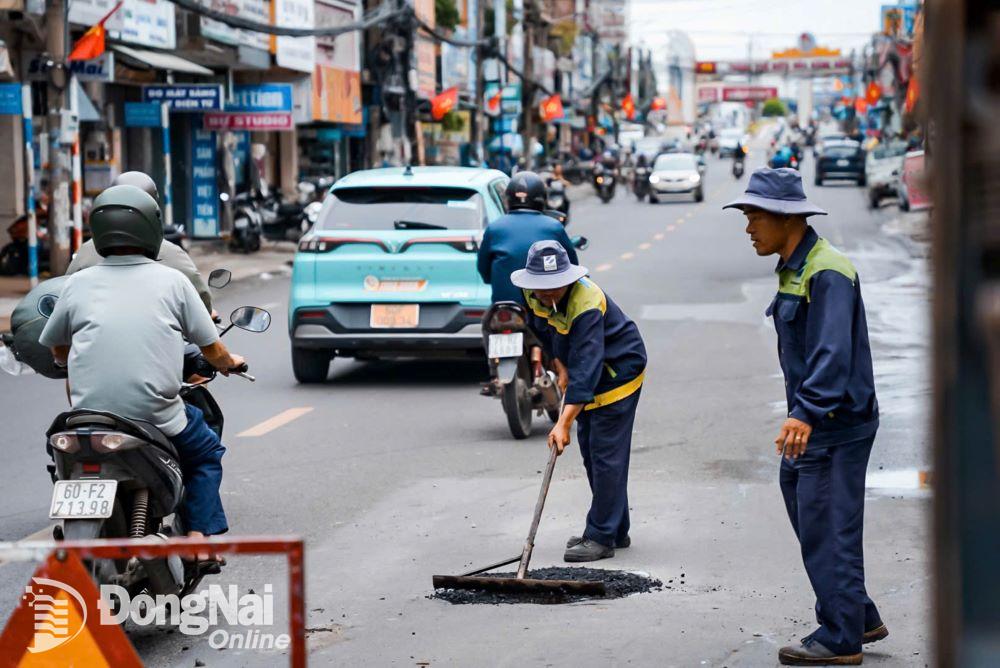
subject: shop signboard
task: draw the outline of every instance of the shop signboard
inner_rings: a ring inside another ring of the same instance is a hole
[[[315,66],[316,37],[293,37],[279,36],[274,39],[276,62],[280,67],[297,71],[311,73]],[[312,28],[315,24],[314,0],[273,0],[273,13],[276,25],[301,28]]]
[[[909,39],[913,37],[918,7],[914,4],[908,5],[898,4],[896,5],[881,5],[881,14],[882,33],[887,36],[899,39]]]
[[[724,86],[722,90],[722,97],[723,101],[734,101],[732,102],[748,101],[757,102],[777,97],[778,91],[776,87],[766,86]]]
[[[285,83],[266,83],[254,85],[237,85],[233,87],[233,95],[226,105],[226,110],[234,112],[280,112],[291,113],[293,108],[292,91],[292,85]]]
[[[706,86],[697,88],[697,100],[698,104],[709,103],[719,102],[719,91],[717,87],[713,86]]]
[[[196,238],[208,238],[217,237],[219,233],[218,191],[216,165],[216,133],[206,130],[193,128],[191,134],[191,172],[190,199],[192,219],[192,235]]]
[[[161,104],[153,102],[126,102],[124,106],[126,127],[159,127],[161,124]]]
[[[460,92],[467,92],[474,89],[474,76],[470,78],[471,63],[473,56],[470,48],[453,46],[447,43],[441,43],[441,66],[442,80],[441,85],[442,89],[458,88]],[[452,36],[457,40],[469,40],[468,32],[462,28],[456,28]]]
[[[124,0],[122,7],[112,14],[106,25],[109,38],[116,40],[146,46],[171,50],[176,48],[176,33],[174,4],[168,0]],[[92,26],[104,17],[118,4],[118,0],[73,0],[69,5],[69,22],[85,26]]]
[[[20,83],[2,83],[0,86],[0,115],[21,115],[22,111],[22,88]]]
[[[287,131],[293,129],[294,125],[291,113],[274,112],[276,113],[211,112],[205,113],[203,118],[204,129],[216,131],[251,131],[255,132],[278,131]]]
[[[414,41],[414,47],[415,65],[417,73],[416,91],[418,96],[428,100],[435,96],[437,92],[436,65],[436,46],[432,40],[419,32]],[[435,0],[413,0],[413,5],[416,16],[431,27],[435,27]]]
[[[67,63],[70,73],[76,76],[77,80],[83,82],[91,81],[110,82],[114,81],[115,63],[113,51],[106,51],[102,55],[92,59],[71,61]],[[23,79],[33,81],[49,81],[50,70],[56,65],[46,53],[35,51],[24,51],[22,55],[22,63]]]
[[[202,16],[200,20],[200,32],[203,37],[225,44],[236,45],[240,44],[241,31],[217,20]],[[201,4],[208,9],[231,16],[239,16],[242,3],[237,0],[201,0]]]
[[[333,37],[317,37],[316,67],[313,72],[309,94],[311,98],[311,121],[358,124],[362,122],[362,110],[360,64],[360,33],[352,31]],[[316,0],[316,23],[318,27],[334,27],[352,22],[360,18],[360,5],[350,8],[324,0]]]
[[[222,109],[222,86],[214,84],[156,84],[143,86],[143,100],[147,102],[167,103],[171,112],[202,112]]]

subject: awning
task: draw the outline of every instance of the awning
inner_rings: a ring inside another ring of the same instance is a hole
[[[78,105],[78,118],[80,122],[98,122],[102,120],[100,113],[75,76],[72,80],[76,90]]]
[[[153,68],[168,71],[211,76],[215,72],[200,65],[168,53],[139,49],[116,44],[112,46],[114,50],[132,59],[140,62]]]

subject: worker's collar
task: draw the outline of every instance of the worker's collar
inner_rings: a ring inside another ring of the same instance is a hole
[[[144,255],[112,255],[104,258],[102,264],[114,266],[125,266],[145,264],[155,262]]]
[[[777,274],[786,268],[797,272],[803,268],[806,258],[820,238],[812,227],[807,225],[806,233],[801,240],[789,258],[787,262],[779,259],[775,270]]]

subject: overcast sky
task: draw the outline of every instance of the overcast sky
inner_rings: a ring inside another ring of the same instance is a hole
[[[755,59],[769,57],[772,50],[794,46],[801,32],[812,32],[820,45],[843,48],[846,55],[852,47],[861,47],[879,27],[881,4],[895,4],[894,0],[629,0],[629,25],[632,44],[643,44],[655,51],[667,41],[666,33],[671,30],[686,31],[694,43],[698,60],[746,59],[749,42]]]

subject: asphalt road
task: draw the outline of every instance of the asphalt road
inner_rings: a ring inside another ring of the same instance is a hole
[[[212,387],[227,417],[224,499],[234,534],[299,534],[307,540],[307,603],[311,661],[314,665],[681,666],[753,666],[774,664],[776,647],[812,631],[812,598],[776,485],[778,462],[771,443],[785,411],[772,326],[763,313],[775,288],[774,259],[755,257],[739,213],[720,209],[746,185],[728,175],[729,163],[710,159],[705,202],[640,203],[623,191],[607,206],[592,197],[573,203],[571,233],[587,235],[591,243],[581,258],[601,286],[639,323],[651,357],[634,436],[630,490],[633,546],[597,566],[646,572],[666,582],[664,590],[615,601],[554,606],[455,606],[429,598],[432,573],[454,573],[520,553],[545,460],[545,424],[536,418],[535,436],[521,443],[510,439],[499,402],[478,396],[484,365],[468,362],[334,363],[326,385],[298,387],[291,375],[285,318],[288,278],[280,275],[241,281],[218,294],[224,309],[245,304],[266,306],[276,315],[273,329],[258,336],[234,330],[226,344],[247,358],[258,382],[221,378]],[[818,231],[851,255],[861,274],[873,341],[883,423],[870,466],[866,542],[869,588],[893,634],[866,654],[866,665],[907,666],[929,663],[929,493],[915,483],[928,468],[927,271],[923,248],[898,229],[896,207],[869,212],[862,190],[852,185],[811,186],[812,158],[804,166],[808,195],[833,214],[815,221]],[[3,479],[0,495],[0,540],[17,540],[45,529],[50,491],[42,435],[54,415],[66,406],[62,384],[37,377],[0,377]],[[565,538],[582,530],[589,496],[580,456],[572,446],[558,463],[532,564],[559,565]],[[173,630],[130,627],[132,639],[149,665],[281,665],[281,653],[209,648],[206,636],[189,637]],[[270,633],[284,632],[285,568],[280,559],[236,557],[214,582],[248,591],[272,583],[279,609]],[[0,615],[7,615],[19,596],[31,568],[11,563],[0,567]]]

